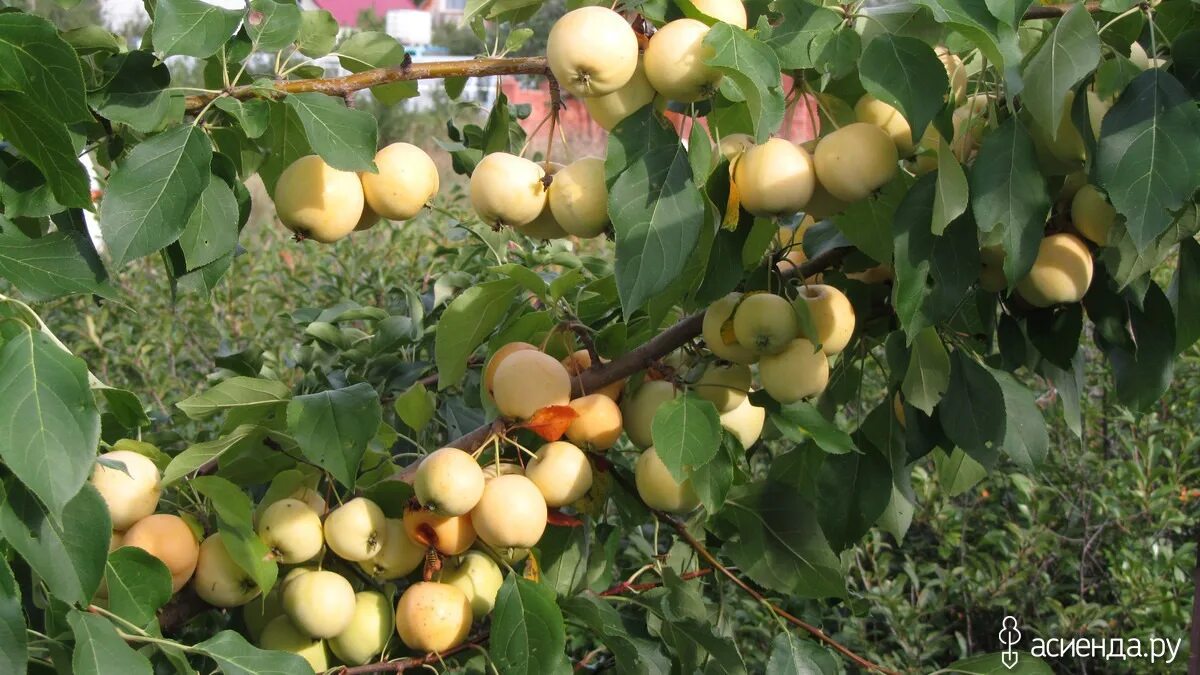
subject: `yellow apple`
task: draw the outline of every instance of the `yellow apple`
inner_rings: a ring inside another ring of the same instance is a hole
[[[378,151],[374,159],[379,173],[364,172],[360,174],[365,201],[370,211],[380,217],[392,220],[406,220],[416,216],[438,192],[440,181],[436,165],[425,151],[408,143],[399,142],[391,144]]]
[[[306,238],[323,243],[332,243],[350,234],[360,222],[365,202],[362,184],[357,173],[333,169],[319,155],[307,155],[296,160],[281,173],[275,187],[274,201],[278,218],[290,230]]]
[[[773,138],[746,151],[735,163],[733,177],[743,208],[752,215],[768,217],[791,215],[801,211],[811,198],[815,182],[815,177],[812,159],[805,150],[785,139]]]
[[[483,473],[474,457],[464,451],[454,448],[442,448],[424,458],[418,467],[413,484],[416,497],[422,505],[440,515],[459,516],[468,513],[475,505],[482,494],[484,483]]]
[[[537,544],[545,530],[548,510],[545,497],[534,482],[525,476],[512,474],[499,476],[487,482],[482,497],[470,516],[479,538],[494,548],[502,550],[512,548],[530,548]]]
[[[686,513],[695,509],[700,503],[689,480],[677,483],[653,447],[649,447],[639,457],[635,465],[635,484],[640,497],[651,508],[672,513]]]
[[[272,552],[276,560],[285,564],[297,564],[311,559],[319,553],[324,545],[323,526],[319,515],[305,503],[295,499],[285,498],[271,504],[263,513],[258,523],[257,534]]]
[[[511,462],[503,461],[501,462],[490,462],[482,468],[484,474],[485,482],[501,475],[509,475],[511,474],[524,475],[525,471],[524,467],[518,464]]]
[[[291,652],[304,658],[315,672],[321,673],[329,669],[328,657],[325,648],[325,644],[322,640],[313,638],[305,634],[297,628],[287,616],[278,616],[265,626],[262,632],[258,645],[264,650]]]
[[[546,191],[547,199],[538,216],[531,221],[522,225],[518,225],[513,228],[527,237],[539,240],[561,239],[567,237],[568,233],[557,221],[549,204],[549,190]],[[556,176],[563,166],[555,162],[543,162],[541,165],[547,176]]]
[[[325,500],[320,493],[313,489],[308,487],[301,487],[291,494],[289,497],[303,502],[319,515],[323,517],[327,511],[327,506]]]
[[[811,342],[804,338],[796,338],[789,343],[783,352],[773,355],[766,356],[759,362],[759,374],[764,388],[770,396],[780,403],[791,403],[807,397],[820,394],[828,384],[830,370],[828,357]]]
[[[154,514],[140,520],[131,527],[125,534],[122,545],[140,548],[162,561],[171,574],[173,591],[178,592],[191,577],[196,567],[199,554],[199,545],[190,526],[179,516],[168,514]]]
[[[543,181],[546,172],[544,168],[533,161],[507,153],[496,152],[485,156],[476,166],[471,176],[469,190],[472,206],[484,222],[495,227],[501,226],[518,227],[531,222],[541,214],[546,204],[546,191]]]
[[[107,467],[97,461],[90,480],[107,505],[114,530],[124,531],[141,519],[153,514],[157,507],[161,492],[159,471],[152,461],[140,454],[125,449],[101,454],[100,459],[123,463],[125,470]]]
[[[785,298],[769,293],[755,293],[744,298],[734,313],[733,327],[737,342],[760,356],[779,353],[797,336],[799,328],[797,318],[794,310]]]
[[[732,163],[737,157],[752,148],[756,146],[755,138],[748,134],[740,133],[734,133],[723,136],[717,144],[717,148],[719,155]]]
[[[303,574],[284,585],[282,597],[284,611],[298,629],[315,638],[332,638],[346,630],[354,616],[356,600],[353,586],[342,576],[329,570],[318,570]]]
[[[594,121],[603,128],[610,131],[631,114],[651,103],[656,94],[645,75],[643,60],[639,57],[635,70],[629,81],[613,92],[600,96],[594,96],[583,99],[585,107]]]
[[[544,444],[526,466],[525,475],[537,488],[545,499],[546,506],[557,508],[571,504],[583,496],[591,487],[593,480],[592,468],[585,454],[575,444],[564,441],[556,441]]]
[[[277,617],[283,616],[282,598],[280,584],[276,584],[269,593],[259,596],[242,606],[242,615],[248,634],[252,641],[258,643],[265,628]]]
[[[593,238],[602,234],[609,225],[608,206],[608,194],[606,185],[604,160],[596,157],[586,157],[574,161],[555,174],[548,193],[548,203],[555,220],[567,233],[583,238]]]
[[[751,386],[752,374],[749,367],[741,364],[718,364],[714,363],[707,366],[698,381],[693,385],[693,389],[700,397],[713,403],[719,413],[729,412],[745,401]]]
[[[960,101],[965,97],[968,77],[967,72],[962,60],[951,52],[945,47],[940,45],[935,48],[935,52],[942,63],[948,75],[951,96],[954,101]]]
[[[1073,225],[1084,237],[1101,246],[1107,245],[1110,231],[1116,220],[1117,215],[1115,210],[1108,202],[1104,194],[1092,185],[1088,184],[1078,190],[1072,200],[1071,207],[1071,217]]]
[[[377,504],[365,498],[359,497],[348,502],[334,510],[326,517],[324,525],[324,534],[326,542],[334,553],[345,560],[353,562],[367,560],[378,553],[385,542],[386,534],[386,519],[383,512]]]
[[[1038,254],[1033,266],[1027,276],[1018,282],[1016,288],[1021,297],[1036,307],[1048,307],[1053,305],[1079,302],[1087,292],[1093,276],[1093,261],[1089,250],[1082,240],[1072,234],[1060,233],[1045,237],[1040,244]]]
[[[544,407],[559,405],[566,406],[570,403],[571,384],[570,377],[563,365],[553,357],[539,351],[529,350],[519,350],[509,355],[497,366],[493,382],[493,398],[501,414],[509,418],[528,419]]]
[[[714,19],[725,22],[742,29],[747,29],[747,15],[742,0],[691,0],[694,7],[705,15]]]
[[[980,250],[981,266],[980,285],[983,290],[994,293],[1002,291],[1007,288],[1008,284],[1003,268],[1003,264],[1006,256],[1004,249],[1000,245],[983,246]]]
[[[616,91],[630,80],[637,65],[639,48],[636,34],[625,18],[610,9],[598,6],[587,6],[568,12],[556,21],[547,38],[546,53],[550,68],[560,85],[573,95],[580,98],[600,96]]]
[[[406,508],[403,517],[403,525],[409,539],[416,544],[423,547],[432,547],[444,555],[457,555],[467,550],[476,540],[477,536],[470,514],[462,516],[440,516],[420,508]]]
[[[571,376],[577,376],[591,368],[593,364],[591,356],[587,349],[581,349],[564,358],[561,362]],[[623,392],[627,378],[623,378],[602,387],[593,393],[603,394],[615,401],[619,401]],[[608,363],[607,359],[602,358],[600,363]]]
[[[421,582],[410,586],[402,595],[396,607],[396,630],[402,641],[407,647],[418,652],[444,652],[462,643],[467,637],[472,620],[472,613],[469,600],[462,590],[449,584],[430,582]]]
[[[674,385],[667,380],[647,380],[639,388],[626,398],[621,407],[625,431],[632,443],[642,449],[653,445],[652,432],[652,423],[655,415],[662,404],[676,397],[678,393]]]
[[[745,398],[739,406],[720,415],[720,421],[723,428],[738,439],[744,449],[748,449],[759,439],[765,423],[766,415],[765,408],[754,406],[749,398]]]
[[[865,198],[892,180],[898,170],[898,152],[890,136],[876,125],[857,122],[842,127],[821,139],[817,145],[814,155],[814,165],[819,182],[832,196],[846,202],[854,202]]]
[[[486,390],[490,393],[494,390],[494,382],[495,372],[500,363],[509,355],[517,351],[526,350],[532,350],[537,351],[537,347],[527,342],[512,342],[499,347],[492,355],[488,361],[484,371],[483,379]]]
[[[621,410],[613,399],[604,394],[592,394],[575,399],[569,404],[578,415],[571,423],[566,432],[566,437],[572,442],[582,447],[597,451],[603,451],[612,447],[619,439],[623,429]]]
[[[383,547],[374,557],[357,563],[362,570],[373,578],[380,581],[391,581],[406,576],[418,568],[425,559],[425,548],[411,539],[405,530],[403,519],[388,518],[386,522],[386,535]]]
[[[332,652],[345,664],[354,666],[366,664],[382,653],[394,629],[394,619],[393,608],[388,598],[376,591],[363,591],[356,594],[354,611],[349,624],[340,634],[328,640],[328,644]]]
[[[806,305],[816,336],[805,336],[801,325],[800,337],[815,338],[827,356],[838,354],[846,347],[854,332],[856,321],[854,310],[848,298],[839,289],[823,284],[814,284],[801,287],[798,292],[797,302]]]
[[[758,355],[750,349],[742,345],[735,339],[731,342],[726,342],[725,324],[729,321],[742,297],[740,293],[733,292],[714,302],[706,309],[702,326],[702,334],[707,348],[715,355],[724,360],[745,365],[751,364],[757,361]]]
[[[207,537],[200,545],[195,572],[193,578],[193,585],[199,597],[206,602],[216,607],[227,608],[237,607],[248,603],[260,594],[261,590],[254,581],[231,557],[222,539],[222,535],[218,532]]]
[[[713,55],[713,50],[702,43],[710,28],[698,20],[684,18],[669,22],[663,26],[651,37],[644,54],[644,66],[647,78],[654,89],[669,99],[685,103],[698,101],[712,95],[721,80],[721,73],[704,63]]]
[[[475,620],[480,620],[487,616],[494,608],[496,597],[504,579],[499,567],[491,557],[480,551],[469,551],[461,557],[448,561],[442,572],[441,582],[459,588],[467,597]]]
[[[912,154],[915,149],[911,128],[906,118],[896,108],[867,94],[859,99],[854,108],[858,122],[872,124],[882,129],[892,140],[900,156],[906,157]]]

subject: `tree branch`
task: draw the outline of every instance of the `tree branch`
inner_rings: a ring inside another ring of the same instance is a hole
[[[187,112],[196,112],[215,99],[225,96],[240,99],[260,97],[277,98],[286,94],[314,92],[342,97],[364,89],[395,82],[460,77],[480,77],[502,75],[550,75],[546,57],[482,58],[467,60],[414,63],[407,60],[401,65],[367,70],[342,77],[303,79],[275,82],[272,89],[251,85],[234,86],[225,92],[186,97],[185,108]]]

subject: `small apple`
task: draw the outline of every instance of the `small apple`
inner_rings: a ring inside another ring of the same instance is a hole
[[[577,376],[591,368],[593,364],[591,356],[587,349],[580,349],[560,361],[570,376]],[[584,392],[602,394],[615,401],[619,401],[623,392],[627,377],[621,379],[603,387],[594,392]],[[607,359],[601,358],[601,363],[608,363]]]
[[[494,390],[494,382],[495,372],[500,363],[509,355],[517,351],[526,350],[532,350],[537,351],[537,347],[529,343],[520,341],[508,343],[496,349],[487,362],[484,372],[483,379],[486,390],[490,393]]]
[[[650,447],[640,455],[635,465],[635,484],[640,497],[651,508],[672,513],[686,513],[695,509],[700,503],[689,480],[678,484],[658,455],[654,448]]]
[[[737,364],[714,364],[707,366],[700,378],[693,386],[693,390],[702,398],[713,403],[719,413],[728,412],[738,407],[747,397],[752,381],[752,374],[748,366]]]
[[[733,326],[737,342],[759,355],[777,354],[788,346],[789,342],[795,338],[799,330],[798,321],[794,310],[788,301],[783,297],[769,293],[754,293],[743,298],[734,313]]]
[[[1006,254],[1002,246],[998,245],[982,246],[980,252],[981,265],[980,280],[980,285],[983,290],[993,293],[1000,292],[1007,288],[1008,284],[1003,268],[1003,264]]]
[[[748,449],[759,439],[765,423],[766,415],[765,408],[754,406],[747,396],[739,406],[720,415],[720,422],[723,428],[736,437],[744,449]]]
[[[592,119],[605,130],[611,131],[623,120],[633,113],[651,103],[656,93],[646,77],[643,60],[639,57],[636,68],[629,81],[613,92],[604,95],[584,98],[583,102]]]
[[[323,640],[310,637],[297,628],[287,616],[278,616],[265,626],[262,632],[258,645],[264,650],[291,652],[304,658],[315,672],[322,673],[329,669],[328,657]]]
[[[671,382],[664,380],[647,380],[623,402],[621,408],[625,431],[632,443],[642,449],[653,445],[652,430],[652,423],[655,415],[662,404],[676,397],[679,393]]]
[[[717,145],[717,149],[720,156],[732,163],[738,157],[750,149],[756,146],[756,142],[754,137],[743,133],[733,133],[721,137]]]
[[[747,13],[741,0],[691,0],[693,6],[703,14],[716,20],[725,22],[744,30],[747,28]]]
[[[386,535],[383,546],[377,554],[368,560],[356,563],[362,570],[373,578],[380,581],[391,581],[406,576],[418,568],[425,559],[425,548],[411,539],[405,530],[403,519],[388,518],[386,522]]]
[[[462,643],[467,637],[472,620],[472,612],[469,600],[462,590],[449,584],[433,582],[420,582],[409,587],[402,595],[396,607],[396,630],[403,643],[412,650],[420,652],[444,652]]]
[[[545,498],[535,483],[526,476],[516,475],[504,475],[487,482],[482,498],[469,517],[480,539],[494,548],[502,550],[512,548],[531,548],[539,541],[546,527],[548,510]]]
[[[892,180],[899,170],[898,163],[899,156],[895,145],[890,136],[877,126],[861,122],[857,122],[842,127],[822,138],[817,145],[814,155],[814,164],[819,182],[833,196],[846,202],[854,202],[865,198]]]
[[[257,532],[259,536],[272,552],[276,560],[285,564],[297,564],[311,559],[320,553],[324,545],[323,526],[319,515],[305,503],[297,499],[285,498],[273,503],[264,511],[258,523]]]
[[[698,101],[711,96],[723,76],[704,62],[713,55],[713,49],[702,44],[710,28],[698,20],[684,18],[668,22],[656,31],[645,48],[644,63],[647,78],[654,89],[669,99],[686,103]]]
[[[345,664],[354,666],[366,664],[382,653],[394,629],[394,613],[390,600],[381,593],[374,591],[364,591],[356,594],[354,611],[349,624],[340,634],[327,640],[332,652]]]
[[[525,471],[525,476],[534,483],[544,498],[547,506],[557,508],[571,504],[583,496],[591,487],[593,480],[592,468],[585,454],[571,442],[557,441],[544,444],[529,462]]]
[[[421,508],[406,508],[403,518],[403,525],[409,539],[422,547],[432,547],[444,555],[457,555],[467,550],[476,540],[477,534],[470,514],[462,516],[440,516]],[[486,484],[493,481],[485,481],[485,494]]]
[[[764,388],[770,396],[780,403],[791,403],[807,397],[820,394],[828,384],[830,370],[827,356],[806,338],[796,338],[790,342],[782,352],[764,357],[759,363],[759,374]]]
[[[476,504],[483,491],[484,479],[480,466],[470,454],[455,448],[442,448],[424,458],[417,469],[413,484],[417,499],[421,504],[440,515],[459,516],[468,513]]]
[[[813,326],[816,330],[815,341],[821,344],[822,350],[828,356],[836,355],[844,349],[853,335],[856,323],[855,312],[848,298],[839,289],[823,284],[814,284],[800,287],[796,303],[803,303],[806,307]],[[801,337],[815,337],[803,335],[803,328],[800,333]]]
[[[805,150],[783,138],[773,138],[748,150],[738,158],[734,165],[733,177],[743,209],[756,216],[771,217],[792,215],[803,209],[811,197],[815,183],[815,176],[812,158]]]
[[[1028,275],[1017,283],[1016,288],[1021,297],[1036,307],[1048,307],[1053,305],[1079,302],[1087,292],[1093,276],[1093,261],[1089,250],[1082,240],[1072,234],[1060,233],[1045,237],[1039,246],[1038,255]]]
[[[191,577],[196,567],[199,554],[199,545],[190,526],[179,516],[168,514],[154,514],[140,520],[131,527],[125,534],[122,545],[140,548],[162,561],[172,575],[172,591],[178,592]]]
[[[497,407],[505,417],[527,419],[543,408],[555,405],[568,405],[570,401],[571,384],[570,377],[561,363],[553,357],[539,351],[521,350],[508,355],[496,369],[493,385],[493,397]]]
[[[912,155],[915,149],[914,141],[909,123],[899,110],[889,104],[879,100],[867,93],[859,99],[854,108],[857,121],[872,124],[882,129],[893,140],[900,157],[906,157]]]
[[[326,542],[334,553],[345,560],[355,562],[369,559],[378,553],[385,542],[386,534],[386,517],[378,505],[368,499],[360,497],[348,502],[334,510],[326,517],[324,525],[324,534]]]
[[[336,169],[330,166],[318,155],[307,155],[296,160],[281,173],[275,186],[274,201],[278,218],[290,230],[306,238],[323,243],[332,243],[343,238],[355,230],[360,221],[365,203],[362,183],[356,173]]]
[[[207,537],[200,545],[195,572],[193,578],[193,585],[199,597],[211,605],[222,608],[230,608],[244,605],[260,595],[261,590],[254,581],[231,557],[222,539],[222,534],[218,532]]]
[[[1080,188],[1073,197],[1071,205],[1071,217],[1073,225],[1084,237],[1101,246],[1107,245],[1110,231],[1117,218],[1116,211],[1108,202],[1104,194],[1092,185],[1088,184]]]
[[[425,151],[409,143],[393,143],[378,151],[374,159],[379,173],[364,172],[359,174],[366,204],[369,211],[379,217],[395,220],[406,220],[416,216],[437,193],[440,183],[437,166]]]
[[[494,607],[496,598],[504,579],[503,575],[499,567],[491,557],[480,551],[469,551],[458,558],[448,561],[442,571],[441,582],[459,588],[467,597],[475,620],[481,620],[489,614]]]
[[[630,80],[638,62],[639,50],[637,36],[625,18],[610,9],[598,6],[587,6],[568,12],[556,21],[547,38],[546,53],[550,68],[560,85],[579,99],[609,94],[616,91]]]
[[[555,219],[566,233],[583,238],[593,238],[603,234],[610,224],[608,213],[608,194],[605,179],[605,164],[603,159],[592,157],[584,157],[573,162],[555,174],[548,193],[548,203]]]
[[[282,593],[283,607],[286,614],[301,631],[315,638],[332,638],[344,632],[353,618],[356,601],[354,589],[343,576],[329,570],[318,570],[305,573],[285,584]]]
[[[470,178],[469,194],[472,205],[481,219],[488,225],[518,227],[531,222],[541,214],[546,202],[546,191],[543,181],[546,172],[544,168],[533,161],[507,153],[497,152],[486,155],[477,164]]]
[[[571,423],[566,432],[567,439],[576,444],[597,451],[604,451],[615,445],[623,430],[621,410],[612,398],[601,393],[584,396],[571,401],[570,406],[578,415]]]
[[[152,461],[140,454],[125,449],[101,454],[100,459],[123,463],[126,470],[110,468],[98,462],[94,468],[90,481],[107,504],[114,530],[125,531],[139,520],[153,514],[157,507],[161,492],[159,471]]]
[[[752,364],[758,360],[757,354],[741,344],[735,339],[727,343],[724,328],[741,300],[741,294],[735,292],[727,295],[709,305],[703,318],[702,333],[707,348],[715,355],[724,360],[745,365]]]

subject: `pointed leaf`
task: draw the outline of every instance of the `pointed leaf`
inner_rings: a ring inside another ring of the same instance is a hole
[[[42,301],[74,294],[97,294],[107,297],[116,297],[117,292],[107,281],[107,275],[91,244],[83,234],[59,231],[34,239],[27,239],[21,236],[0,236],[0,276],[6,279],[32,301]]]
[[[313,669],[305,659],[297,654],[281,651],[268,651],[254,647],[235,631],[226,630],[218,633],[213,637],[194,646],[196,650],[214,660],[224,675],[313,675]]]
[[[990,371],[961,350],[956,350],[951,357],[952,366],[949,384],[946,394],[938,406],[942,426],[950,440],[987,466],[991,466],[980,457],[994,456],[1004,438],[1007,412],[1002,389]]]
[[[225,410],[243,410],[275,405],[287,400],[291,392],[287,385],[279,381],[239,376],[226,380],[209,390],[191,397],[177,404],[177,407],[193,420],[204,420]]]
[[[139,627],[147,627],[155,618],[156,612],[172,598],[172,582],[171,573],[162,561],[144,550],[135,547],[123,546],[109,554],[105,571],[105,580],[108,592],[108,610]]]
[[[489,653],[497,668],[502,672],[517,675],[529,675],[555,672],[565,650],[564,622],[553,591],[548,587],[525,579],[515,574],[509,574],[498,592],[493,612]]]
[[[252,578],[264,594],[268,593],[274,585],[278,574],[278,565],[272,561],[269,550],[257,535],[253,527],[253,505],[247,495],[234,484],[218,476],[199,476],[190,483],[198,492],[208,498],[216,515],[222,543],[238,566]]]
[[[376,151],[378,131],[375,118],[366,111],[350,109],[341,99],[318,93],[303,93],[288,95],[283,102],[295,112],[305,130],[309,142],[314,150],[332,167],[344,171],[375,171],[374,158]]]
[[[937,187],[933,210],[932,233],[941,236],[949,224],[965,212],[968,205],[968,183],[962,167],[954,155],[951,145],[947,143],[940,143],[937,152]]]
[[[507,314],[517,293],[518,283],[510,279],[501,279],[471,286],[455,298],[445,310],[438,322],[434,350],[438,374],[438,389],[443,390],[460,382],[465,374],[470,356],[496,328]]]
[[[876,98],[898,109],[910,126],[913,144],[919,142],[926,128],[943,106],[942,95],[950,87],[946,70],[929,44],[916,38],[885,34],[869,42],[864,49],[859,61],[859,76],[866,91]]]
[[[152,42],[155,49],[167,55],[180,55],[205,58],[214,54],[236,31],[244,15],[244,9],[229,9],[199,0],[158,0],[155,7],[152,29]]]
[[[1055,25],[1054,30],[1024,67],[1025,88],[1022,97],[1024,105],[1040,128],[1048,130],[1052,139],[1057,134],[1064,111],[1065,98],[1070,90],[1094,70],[1100,62],[1100,43],[1095,22],[1086,7],[1077,3],[1071,7]]]
[[[20,675],[25,674],[28,656],[28,649],[25,616],[23,611],[21,590],[5,558],[0,558],[0,671]]]
[[[722,429],[718,413],[712,403],[690,394],[676,397],[660,405],[655,413],[652,423],[652,437],[657,454],[677,482],[687,480],[690,470],[705,464],[717,454],[722,436]]]
[[[1004,451],[1025,471],[1031,472],[1036,470],[1044,459],[1049,449],[1049,436],[1046,423],[1039,408],[1032,392],[1008,372],[992,370],[992,374],[1001,387],[1004,401],[1005,417],[1005,430],[1003,444]]]
[[[20,92],[33,101],[54,104],[47,110],[48,118],[66,124],[88,121],[92,118],[85,101],[85,85],[78,57],[70,45],[60,37],[55,25],[43,18],[17,11],[0,14],[0,90]]]
[[[39,170],[58,203],[66,207],[91,208],[92,204],[87,174],[78,160],[70,132],[64,124],[54,119],[53,114],[38,100],[17,92],[0,91],[0,136],[15,147]],[[6,16],[14,16],[10,14],[0,14],[0,22]]]
[[[335,479],[348,488],[353,488],[367,443],[375,436],[383,417],[378,395],[369,384],[360,383],[346,388],[296,397],[288,404],[287,415],[288,429],[295,438],[303,455],[315,464],[329,471]]]
[[[927,326],[914,336],[909,364],[901,388],[904,394],[905,402],[922,411],[931,416],[935,407],[942,399],[949,385],[951,366],[949,356],[935,329]]]
[[[75,637],[75,647],[72,657],[72,672],[82,675],[104,675],[114,673],[134,675],[151,675],[153,671],[150,661],[127,644],[118,634],[113,624],[103,617],[72,609],[67,618]]]

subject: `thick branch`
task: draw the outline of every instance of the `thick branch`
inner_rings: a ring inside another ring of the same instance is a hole
[[[275,82],[273,92],[266,92],[260,87],[245,85],[231,88],[227,93],[190,96],[186,98],[186,111],[197,112],[214,99],[224,95],[239,99],[267,96],[279,96],[284,94],[314,92],[335,96],[345,96],[361,90],[381,85],[404,81],[461,77],[480,77],[502,75],[550,75],[545,57],[513,57],[415,63],[408,62],[396,66],[372,69],[341,77],[305,79]]]

